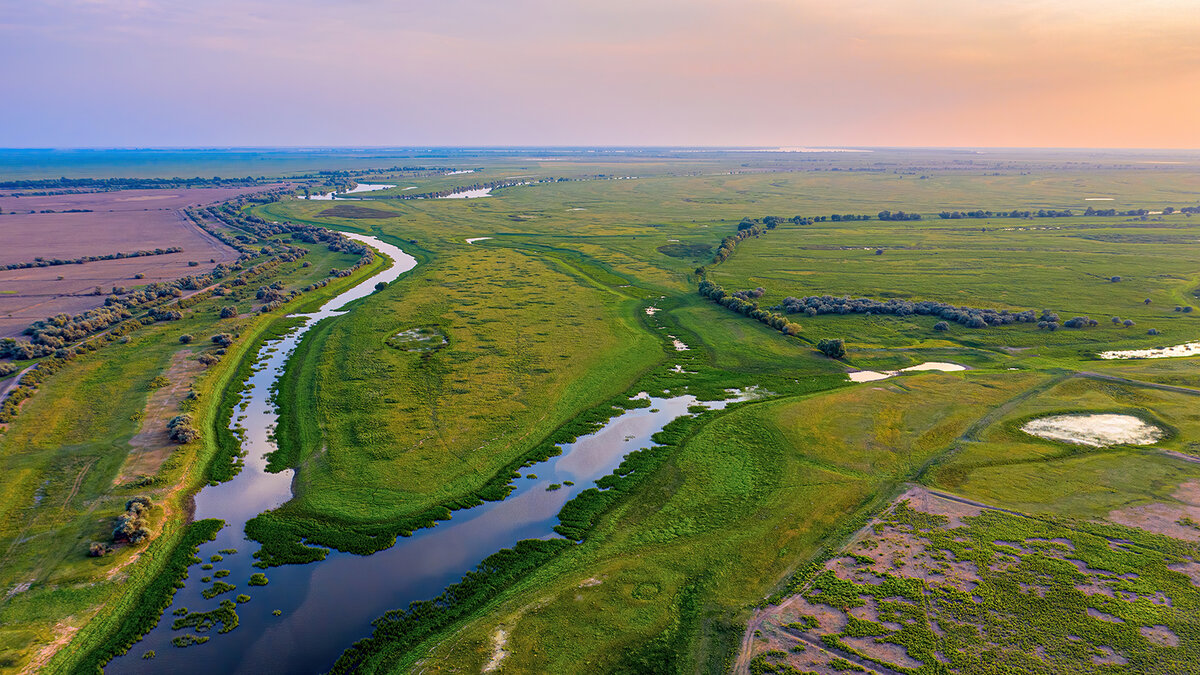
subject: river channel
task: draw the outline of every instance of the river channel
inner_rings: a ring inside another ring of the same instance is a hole
[[[266,474],[266,456],[276,448],[270,434],[278,419],[269,393],[303,335],[317,323],[345,313],[340,308],[371,293],[378,281],[390,281],[416,266],[416,260],[398,248],[369,236],[346,234],[393,258],[393,266],[329,301],[291,334],[263,345],[231,426],[244,430],[242,448],[246,453],[243,470],[229,482],[203,488],[196,496],[196,519],[219,518],[228,523],[214,541],[201,545],[198,556],[213,568],[206,570],[195,564],[156,628],[105,669],[112,673],[325,673],[345,648],[371,633],[371,621],[389,610],[404,608],[414,601],[434,598],[490,554],[524,539],[553,537],[562,505],[617,467],[627,453],[652,445],[651,436],[696,405],[722,409],[726,402],[699,403],[695,397],[650,398],[650,407],[629,410],[613,418],[599,431],[562,446],[563,453],[526,469],[508,499],[454,512],[451,519],[398,540],[394,547],[366,556],[331,551],[324,562],[259,569],[252,566],[257,543],[244,538],[246,521],[291,499],[292,470]],[[176,610],[208,611],[244,592],[251,600],[237,605],[239,625],[229,633],[171,630]],[[201,594],[218,580],[235,585],[236,589],[206,600]],[[173,646],[172,639],[190,633],[210,640],[186,647]],[[254,572],[264,572],[270,580],[267,586],[250,586],[246,583]],[[155,652],[154,658],[142,658],[149,649]],[[229,575],[215,577],[219,570],[229,570]],[[552,483],[564,485],[559,489],[547,490]]]

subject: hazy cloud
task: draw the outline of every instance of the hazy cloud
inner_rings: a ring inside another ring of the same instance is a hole
[[[1200,101],[1200,10],[1192,0],[1064,0],[1052,3],[1032,0],[845,0],[835,3],[806,0],[625,0],[595,1],[365,0],[342,2],[242,0],[52,0],[36,3],[8,2],[0,20],[0,60],[8,66],[0,117],[0,145],[537,144],[742,144],[1033,145],[1200,147],[1194,109]]]

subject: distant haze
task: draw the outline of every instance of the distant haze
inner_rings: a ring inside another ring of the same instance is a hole
[[[0,98],[0,147],[376,145],[1002,146],[1200,148],[1200,6],[1193,0],[837,0],[344,0],[340,2],[244,0],[0,0]]]

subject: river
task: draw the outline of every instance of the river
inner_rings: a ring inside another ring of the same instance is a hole
[[[206,563],[219,554],[210,571],[195,565],[157,627],[125,655],[109,663],[106,673],[319,673],[327,671],[345,648],[371,633],[371,621],[389,610],[407,607],[413,601],[434,598],[490,554],[524,539],[553,537],[561,507],[597,479],[612,472],[629,452],[652,445],[651,436],[696,404],[721,409],[727,402],[700,403],[694,397],[650,398],[651,407],[628,410],[609,421],[601,430],[562,446],[562,454],[526,469],[509,498],[454,513],[452,519],[398,540],[395,546],[366,557],[332,551],[323,562],[259,569],[252,566],[258,543],[245,539],[244,522],[291,499],[292,471],[265,473],[266,455],[276,448],[270,434],[278,419],[269,393],[301,338],[316,322],[345,313],[339,308],[374,291],[376,282],[393,280],[416,265],[416,260],[399,249],[369,236],[347,234],[392,258],[395,265],[327,302],[292,333],[262,345],[233,424],[243,430],[244,467],[232,481],[203,488],[196,496],[196,519],[219,518],[228,523],[214,541],[201,545],[198,556]],[[207,611],[243,592],[252,598],[237,607],[239,626],[228,633],[172,630],[175,610]],[[200,579],[226,569],[230,574],[218,580],[236,585],[237,589],[206,600],[201,592],[212,585]],[[172,646],[172,639],[190,632],[210,638],[208,642],[183,648]],[[247,581],[254,572],[264,572],[270,580],[267,586],[247,586]],[[155,658],[143,659],[146,650],[155,650]],[[560,489],[547,490],[552,483],[564,485]],[[236,548],[234,555],[217,552]]]

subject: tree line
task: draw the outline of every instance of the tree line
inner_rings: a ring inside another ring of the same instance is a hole
[[[1075,214],[1070,210],[1039,209],[1038,211],[1024,210],[1000,211],[995,212],[986,210],[963,211],[941,211],[938,216],[943,219],[984,218],[1020,218],[1027,219],[1036,217],[1043,218],[1071,217]]]
[[[129,252],[120,252],[96,256],[82,256],[72,259],[47,259],[39,256],[30,262],[13,263],[1,266],[1,270],[14,270],[76,264],[83,264],[92,262],[162,255],[183,252],[184,248],[177,246],[165,248],[158,248],[151,250],[141,250]]]
[[[829,314],[879,314],[899,316],[922,315],[934,316],[972,328],[980,328],[1018,323],[1031,323],[1037,320],[1036,314],[1031,310],[1016,313],[1005,310],[959,306],[937,301],[911,301],[896,299],[881,301],[864,297],[858,298],[824,295],[799,298],[788,296],[775,308],[787,314],[803,313],[809,316]]]
[[[705,279],[700,282],[698,291],[701,296],[731,310],[759,321],[787,335],[797,335],[801,330],[801,326],[788,320],[785,316],[766,309],[760,308],[758,303],[751,299],[760,297],[764,291],[760,288],[752,291],[740,291],[732,293],[728,293],[719,285]]]

